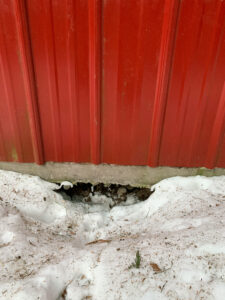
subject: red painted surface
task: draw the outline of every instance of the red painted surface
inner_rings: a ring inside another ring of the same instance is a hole
[[[68,161],[132,165],[206,167],[225,167],[225,1],[217,0],[134,0],[130,1],[114,0],[0,0],[0,160],[43,163],[47,161],[63,162]]]
[[[167,103],[159,156],[159,164],[162,165],[166,164],[171,165],[176,161],[176,165],[181,166],[202,166],[211,167],[215,166],[225,167],[225,151],[221,152],[221,147],[224,137],[225,114],[224,105],[224,95],[223,88],[225,80],[225,1],[182,1],[180,6],[176,37],[168,92]]]

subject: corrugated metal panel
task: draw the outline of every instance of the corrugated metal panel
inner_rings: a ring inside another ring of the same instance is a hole
[[[178,166],[203,166],[212,167],[216,165],[225,167],[224,163],[217,162],[224,131],[225,119],[225,113],[223,88],[225,80],[225,1],[182,1],[180,6],[173,60],[167,102],[163,133],[159,158],[159,165],[171,165],[175,163]]]
[[[40,137],[40,129],[38,125],[37,100],[34,85],[30,54],[29,43],[27,39],[27,29],[28,29],[24,15],[23,1],[13,1],[1,0],[0,5],[0,95],[1,99],[0,104],[0,160],[7,161],[18,161],[43,163],[41,140]]]
[[[28,162],[63,161],[124,164],[129,165],[148,165],[225,167],[225,144],[224,140],[225,122],[225,1],[218,0],[154,0],[150,1],[140,0],[127,1],[113,0],[0,0],[0,160]]]
[[[38,95],[38,100],[41,123],[45,161],[78,161],[89,162],[91,159],[91,139],[90,100],[90,93],[93,92],[90,88],[90,78],[89,69],[91,62],[89,62],[89,49],[91,48],[89,36],[89,5],[88,1],[48,1],[50,0],[38,1],[27,1],[27,9],[34,66]]]
[[[103,35],[104,42],[103,49],[103,69],[102,128],[102,158],[103,162],[136,165],[157,164],[155,158],[161,131],[162,119],[166,98],[165,99],[168,80],[168,67],[170,66],[171,52],[178,8],[178,1],[117,1],[109,0],[105,2],[103,16],[104,14]]]

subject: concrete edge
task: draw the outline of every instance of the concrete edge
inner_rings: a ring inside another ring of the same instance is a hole
[[[146,166],[127,166],[103,164],[97,165],[86,163],[88,164],[68,163],[57,163],[49,162],[43,165],[39,165],[32,163],[1,162],[0,162],[0,169],[38,176],[48,181],[55,182],[60,182],[66,180],[70,181],[74,184],[78,182],[90,183],[95,184],[99,183],[112,184],[112,183],[117,184],[137,186],[142,187],[150,186],[158,182],[163,179],[176,176],[193,176],[197,175],[210,176],[214,176],[225,175],[225,168],[219,168],[212,169],[202,168],[188,168],[166,167],[158,167],[154,168]]]

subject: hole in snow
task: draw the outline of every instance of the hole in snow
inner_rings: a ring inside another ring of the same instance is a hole
[[[129,185],[124,185],[114,184],[106,185],[102,183],[96,184],[98,185],[93,185],[89,183],[78,183],[72,187],[65,185],[61,184],[61,187],[55,191],[61,194],[65,200],[69,200],[75,202],[81,202],[91,204],[104,204],[108,203],[109,208],[119,205],[130,205],[148,199],[153,192],[148,188],[141,188],[133,187]]]

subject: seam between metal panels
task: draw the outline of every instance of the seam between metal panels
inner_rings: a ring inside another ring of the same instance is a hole
[[[114,92],[116,96],[113,105],[111,105],[112,122],[111,127],[112,125],[112,137],[111,135],[112,143],[112,148],[110,152],[110,162],[114,161],[115,154],[116,152],[116,148],[117,138],[115,133],[117,132],[119,135],[118,120],[118,116],[117,111],[119,110],[120,96],[118,91],[119,83],[118,77],[119,71],[119,66],[121,43],[121,37],[120,39],[121,32],[120,28],[121,22],[121,2],[118,2],[118,4],[116,7],[116,13],[117,11],[116,19],[117,23],[115,24],[119,27],[113,29],[118,31],[117,37],[116,40],[116,76],[117,76],[115,80],[116,82],[116,87]]]
[[[163,134],[166,112],[167,106],[166,108],[171,82],[173,69],[173,65],[175,53],[175,44],[177,39],[178,31],[178,26],[181,10],[181,2],[178,0],[177,2],[177,6],[175,19],[174,24],[174,33],[172,38],[171,47],[171,55],[169,64],[168,69],[168,80],[166,89],[165,93],[165,97],[166,105],[165,105],[162,117],[162,126],[160,134],[159,142],[158,147],[158,153],[157,166],[159,166],[160,156],[162,142],[162,138]]]
[[[26,6],[24,0],[20,1],[22,2],[14,1],[15,9],[17,13],[16,21],[17,25],[18,41],[21,55],[22,63],[22,69],[24,81],[24,85],[26,96],[26,101],[28,109],[29,116],[29,120],[31,131],[31,135],[34,158],[36,163],[41,164],[44,162],[42,142],[40,122],[37,100],[37,93],[34,82],[35,82],[34,71],[33,67],[31,46],[30,41],[28,21],[27,14]]]
[[[140,99],[138,97],[138,88],[142,89],[140,77],[142,80],[143,74],[141,74],[140,69],[140,51],[143,40],[141,37],[142,32],[143,28],[143,23],[144,5],[144,1],[140,0],[140,5],[139,3],[140,9],[138,15],[139,22],[138,25],[138,32],[137,37],[138,37],[136,54],[135,75],[135,80],[133,96],[132,113],[131,117],[130,136],[130,145],[132,145],[134,141],[135,137],[135,125],[134,127],[136,117],[135,112],[138,105]],[[132,162],[132,158],[133,152],[131,149],[130,154],[130,159]]]
[[[103,148],[104,144],[103,137],[104,137],[103,130],[103,121],[102,114],[104,110],[103,102],[104,100],[104,27],[103,29],[104,23],[104,0],[101,0],[100,10],[101,8],[100,15],[100,48],[101,46],[100,53],[100,151],[99,149],[100,153],[99,159],[101,164],[103,160]]]
[[[100,63],[99,65],[100,59],[100,24],[99,20],[100,10],[99,11],[100,4],[100,0],[89,0],[88,5],[88,12],[89,44],[89,86],[90,108],[90,128],[91,158],[91,162],[97,164],[100,162],[100,87],[99,83],[100,77]]]
[[[55,84],[54,83],[55,93],[55,102],[52,96],[52,91],[53,90],[49,89],[51,96],[51,109],[54,115],[53,119],[54,140],[56,159],[58,161],[62,161],[63,157],[62,150],[62,142],[61,125],[62,127],[60,115],[59,98],[59,86],[58,79],[59,81],[58,74],[56,52],[55,31],[54,26],[53,5],[52,1],[48,4],[50,5],[49,10],[50,8],[50,21],[51,41],[52,45],[53,65],[54,78]],[[49,51],[47,50],[48,62],[50,66],[49,54]]]
[[[72,73],[70,68],[68,66],[68,82],[69,90],[70,104],[71,110],[70,115],[70,119],[72,126],[72,138],[73,160],[78,162],[79,152],[80,141],[79,136],[79,124],[78,105],[78,101],[79,89],[77,72],[76,71],[78,67],[77,66],[77,55],[75,50],[74,52],[74,82],[72,79]],[[76,6],[75,1],[71,1],[72,13],[71,11],[73,22],[75,22],[75,16]],[[77,31],[74,31],[73,39],[72,40],[71,45],[72,49],[75,49],[75,47],[77,40]],[[68,44],[67,51],[67,59],[69,58],[71,54],[69,45]],[[72,96],[73,94],[73,89],[74,91],[75,98],[74,100]],[[68,64],[69,66],[69,61]]]
[[[116,89],[116,99],[115,103],[113,107],[113,125],[112,123],[113,128],[112,147],[112,159],[113,163],[115,162],[116,152],[116,150],[118,146],[119,141],[118,136],[120,136],[119,118],[118,111],[119,113],[121,102],[121,95],[119,91],[120,82],[119,79],[120,62],[121,58],[121,54],[122,32],[121,28],[122,16],[122,3],[123,2],[119,1],[117,6],[118,16],[118,24],[117,22],[118,27],[117,48],[117,63],[116,61],[117,68]]]
[[[155,95],[151,128],[150,137],[149,153],[148,160],[148,165],[155,167],[158,163],[163,126],[163,120],[165,116],[166,105],[168,93],[171,70],[174,52],[174,46],[176,38],[177,32],[177,25],[179,16],[180,8],[180,1],[175,0],[173,1],[165,1],[164,13],[168,11],[168,16],[164,18],[162,30],[161,44],[160,49],[156,88]],[[174,22],[174,17],[175,19],[175,25]]]
[[[2,127],[0,123],[0,156],[1,158],[1,154],[2,152],[2,157],[5,161],[7,157],[6,152],[4,141],[2,131]]]
[[[212,127],[211,136],[210,138],[208,151],[207,153],[205,165],[210,168],[213,168],[215,164],[218,157],[218,150],[222,139],[220,138],[222,137],[225,124],[225,83],[224,83],[220,99],[218,106],[214,123]]]

